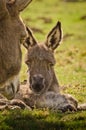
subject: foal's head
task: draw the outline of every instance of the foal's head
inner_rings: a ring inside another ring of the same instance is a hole
[[[61,24],[62,23],[58,22],[55,27],[51,30],[47,37],[45,42],[39,44],[34,37],[30,29],[28,27],[27,29],[28,33],[28,37],[25,44],[24,45],[27,49],[26,63],[28,67],[28,81],[30,89],[36,94],[41,94],[48,90],[50,86],[51,86],[54,81],[54,78],[55,74],[53,66],[55,65],[54,51],[59,45],[62,37]]]

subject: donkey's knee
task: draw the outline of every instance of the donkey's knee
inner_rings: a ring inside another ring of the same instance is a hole
[[[1,93],[6,97],[9,99],[15,98],[14,97],[17,92],[18,92],[19,88],[19,76],[18,75],[16,76],[9,81],[5,83],[5,85],[1,88],[0,89],[0,93]]]

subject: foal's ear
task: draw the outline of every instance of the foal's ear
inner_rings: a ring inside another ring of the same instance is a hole
[[[59,21],[58,21],[56,25],[50,32],[47,37],[46,43],[45,43],[47,47],[53,50],[57,48],[59,45],[62,38],[61,24]]]
[[[37,44],[37,42],[33,35],[32,30],[31,32],[30,28],[26,27],[26,29],[28,33],[28,37],[26,39],[25,43],[23,44],[26,49],[28,49],[31,45],[31,47]]]

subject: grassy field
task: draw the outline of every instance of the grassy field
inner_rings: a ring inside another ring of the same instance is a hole
[[[63,38],[62,43],[56,51],[55,54],[56,60],[57,62],[55,67],[55,71],[61,86],[61,90],[62,92],[71,94],[76,97],[80,104],[81,103],[86,102],[86,10],[86,2],[65,2],[62,0],[33,0],[33,2],[25,10],[21,15],[26,25],[30,27],[33,31],[35,35],[39,42],[45,40],[46,36],[48,33],[57,22],[58,20],[61,21],[62,25],[63,33]],[[26,110],[24,111],[8,111],[0,112],[0,130],[86,130],[86,111],[77,112],[73,113],[69,112],[65,113],[56,112],[52,112],[48,110],[34,110],[32,113]],[[22,81],[27,78],[27,67],[24,62],[24,59],[26,51],[23,46],[22,48],[23,54],[23,60],[22,67],[20,75]]]
[[[58,113],[47,111],[49,110],[33,110],[33,112],[32,112],[25,110],[21,111],[18,110],[14,111],[5,111],[1,113],[0,111],[0,130],[86,130],[86,112],[82,112],[70,113],[66,112],[68,113],[62,113],[58,112]]]

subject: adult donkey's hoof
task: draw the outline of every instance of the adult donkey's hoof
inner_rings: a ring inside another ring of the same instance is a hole
[[[25,104],[22,100],[18,99],[14,99],[10,101],[10,105],[12,109],[18,108],[21,109],[26,109],[31,110],[31,108]]]
[[[8,104],[8,99],[6,98],[1,94],[0,95],[0,111],[6,109],[6,108]]]

